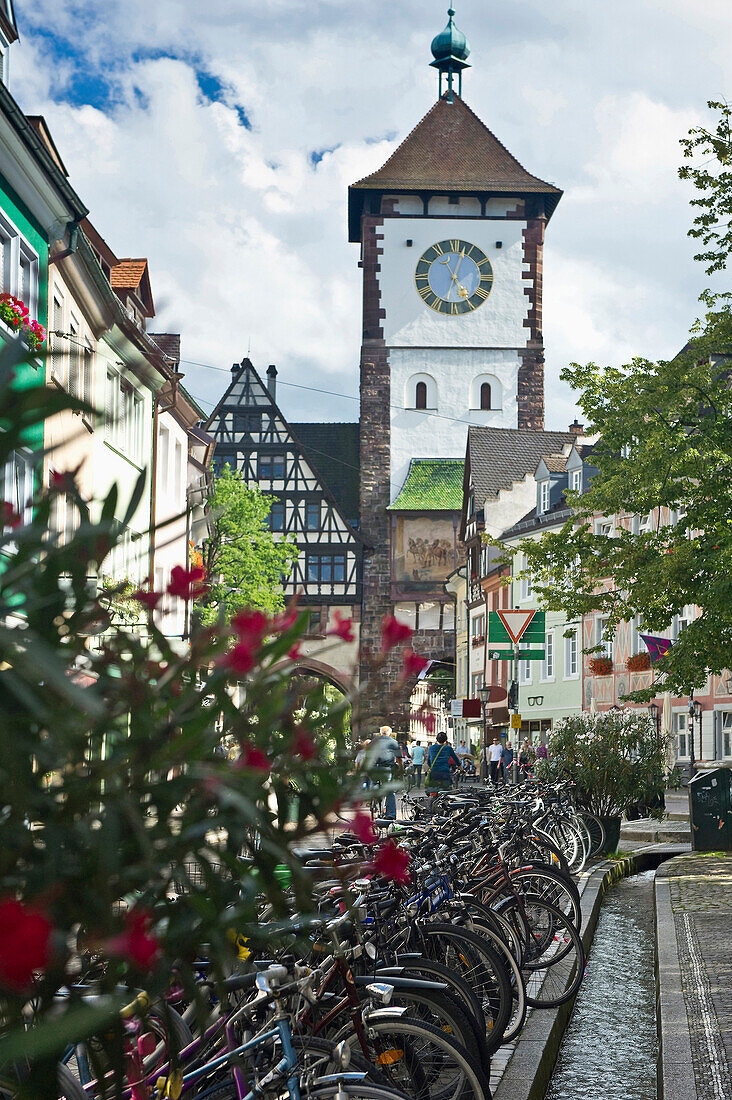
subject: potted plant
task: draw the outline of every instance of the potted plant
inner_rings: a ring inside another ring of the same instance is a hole
[[[14,332],[20,334],[24,342],[31,352],[36,352],[46,339],[46,332],[43,326],[36,320],[31,319],[27,308],[22,300],[8,293],[2,293],[0,297],[0,319]]]
[[[658,803],[651,813],[658,818],[662,817],[664,752],[662,739],[651,717],[643,712],[628,710],[603,712],[596,715],[584,713],[566,718],[553,729],[549,742],[549,761],[540,768],[548,777],[572,781],[576,788],[578,803],[602,820],[607,836],[605,851],[617,850],[622,816],[640,803],[647,804]]]
[[[606,656],[596,656],[590,658],[589,664],[590,672],[594,675],[599,676],[611,674],[613,667],[613,662],[611,658]]]
[[[631,655],[626,660],[626,667],[627,671],[634,672],[644,671],[650,669],[650,657],[647,651]]]

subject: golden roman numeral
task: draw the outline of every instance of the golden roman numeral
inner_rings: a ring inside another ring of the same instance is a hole
[[[459,252],[459,247],[460,243],[459,240],[450,240],[451,251],[456,253]]]
[[[435,251],[436,255],[441,255],[442,253],[442,249],[439,243],[437,243],[433,245],[433,250]]]
[[[432,297],[432,293],[428,285],[424,287],[419,288],[419,293],[423,300],[426,302],[431,295]]]
[[[483,287],[478,287],[475,294],[483,300],[484,300],[488,297],[489,291],[484,289]]]
[[[483,265],[490,264],[489,258],[485,257],[481,260],[477,261],[477,266],[482,267]]]
[[[450,311],[451,315],[457,315],[458,313],[458,304],[454,302],[448,304],[450,304]]]

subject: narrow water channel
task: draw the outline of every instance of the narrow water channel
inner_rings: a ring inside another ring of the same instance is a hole
[[[657,1033],[655,1007],[653,882],[655,871],[650,870],[625,879],[610,887],[603,901],[594,940],[587,963],[585,979],[578,994],[572,1018],[563,1040],[554,1074],[547,1095],[547,1100],[656,1100]]]

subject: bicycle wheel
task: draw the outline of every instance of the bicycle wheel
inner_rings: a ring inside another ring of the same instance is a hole
[[[448,991],[468,1014],[481,1034],[485,1036],[486,1022],[482,1005],[469,983],[452,969],[439,961],[422,956],[416,958],[412,956],[401,957],[396,955],[394,973],[402,974],[406,977],[415,977],[440,982],[447,985]],[[379,967],[379,978],[388,982],[388,972],[390,968]]]
[[[462,976],[471,985],[481,1001],[487,1024],[486,1037],[489,1049],[493,1053],[500,1045],[511,1014],[512,996],[508,971],[501,957],[489,943],[476,933],[449,924],[427,923],[421,929],[428,952],[438,954],[440,959]]]
[[[579,891],[572,880],[567,881],[564,877],[548,868],[524,868],[511,874],[511,880],[521,892],[541,897],[555,905],[570,918],[577,929],[581,927],[581,907]]]
[[[584,974],[585,955],[580,935],[572,923],[562,911],[542,898],[527,895],[519,901],[515,898],[508,900],[502,910],[518,928],[526,929],[525,961],[522,970],[526,986],[526,1002],[532,1007],[557,1007],[573,997],[580,985]]]
[[[428,1024],[420,1023],[405,1017],[368,1021],[369,1040],[372,1046],[374,1062],[396,1089],[420,1100],[491,1100],[489,1084],[481,1069],[472,1065],[466,1052],[455,1040]],[[359,1041],[353,1032],[343,1036],[343,1040],[351,1047]]]
[[[519,965],[511,950],[496,929],[493,923],[476,916],[471,918],[471,929],[487,939],[503,958],[510,975],[513,1005],[508,1024],[505,1029],[502,1042],[507,1044],[517,1036],[524,1024],[528,1007],[526,996],[525,982]]]
[[[604,848],[606,837],[606,832],[601,820],[596,815],[583,810],[579,815],[588,831],[591,841],[591,857],[596,855]]]

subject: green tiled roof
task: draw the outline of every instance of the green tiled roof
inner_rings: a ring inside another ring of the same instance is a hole
[[[456,459],[411,459],[407,477],[395,501],[389,506],[389,510],[402,511],[461,511],[463,492],[464,461]]]

